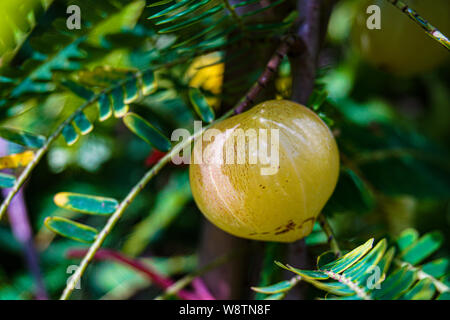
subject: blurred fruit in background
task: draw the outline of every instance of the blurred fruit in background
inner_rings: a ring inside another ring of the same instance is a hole
[[[406,16],[386,0],[369,0],[362,3],[356,14],[353,30],[353,41],[358,50],[367,61],[385,71],[406,76],[428,71],[438,66],[450,57],[448,51],[424,32],[419,25]],[[427,1],[423,0],[403,0],[434,26],[447,36],[450,32],[450,22],[449,18],[450,8],[450,1],[444,0]],[[365,23],[372,13],[366,13],[367,8],[371,5],[376,5],[380,7],[381,29],[369,29]]]
[[[222,87],[224,67],[224,63],[221,62],[220,55],[216,54],[207,54],[194,59],[187,72],[187,76],[189,79],[189,86],[202,89],[212,94],[206,97],[208,102],[216,111],[219,109],[221,101],[218,97],[212,95],[221,95]]]

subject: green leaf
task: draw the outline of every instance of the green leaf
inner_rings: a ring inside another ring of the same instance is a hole
[[[330,271],[335,273],[339,273],[345,270],[351,266],[364,256],[372,247],[374,239],[372,238],[362,245],[351,251],[342,257],[333,262],[330,263],[321,267],[322,270]]]
[[[281,263],[275,260],[275,264],[287,270],[295,273],[303,277],[304,278],[313,279],[324,280],[329,278],[328,275],[327,275],[320,271],[304,270],[298,269],[294,267],[288,265],[284,265]]]
[[[125,99],[124,94],[122,87],[118,87],[114,89],[113,89],[111,93],[112,104],[114,115],[116,118],[120,118],[124,116],[128,111],[129,107],[124,102]]]
[[[79,223],[73,221],[65,218],[59,217],[47,217],[44,222],[47,227],[54,232],[62,236],[81,242],[87,243],[91,243],[95,240],[98,233],[96,229],[86,225]]]
[[[275,284],[269,286],[263,287],[252,287],[251,289],[257,292],[267,294],[274,294],[284,292],[290,290],[295,284],[294,282],[288,281],[282,281]]]
[[[406,262],[408,262],[414,265],[419,263],[425,259],[437,250],[441,246],[443,241],[443,237],[440,232],[436,231],[436,232],[429,233],[423,236],[416,242],[411,245],[405,250],[401,253],[401,259]]]
[[[284,298],[286,294],[284,293],[277,293],[279,294],[274,294],[266,297],[264,300],[282,300]]]
[[[26,147],[33,148],[41,148],[44,144],[47,139],[43,136],[34,134],[19,130],[8,128],[0,128],[0,137],[4,138],[4,139],[9,141]]]
[[[309,99],[307,105],[312,109],[316,111],[320,108],[320,107],[326,100],[328,96],[328,92],[325,90],[314,90]]]
[[[435,292],[435,288],[431,280],[429,279],[425,279],[418,281],[414,287],[403,295],[400,299],[405,300],[429,300],[434,296]]]
[[[111,103],[109,98],[108,95],[104,94],[101,94],[99,98],[97,104],[99,112],[99,119],[100,121],[104,121],[109,118],[112,114]]]
[[[163,20],[159,20],[155,25],[159,25],[170,22],[173,22],[193,12],[202,6],[203,6],[207,4],[212,0],[202,0],[190,6],[189,6],[184,10]]]
[[[396,242],[397,242],[397,246],[399,247],[400,252],[401,252],[418,240],[419,236],[419,234],[417,230],[410,228],[405,230],[400,234],[400,235]]]
[[[72,124],[68,124],[63,128],[62,133],[62,134],[66,142],[69,146],[72,145],[78,141],[79,137],[79,136]]]
[[[415,273],[406,267],[397,270],[388,277],[387,277],[385,281],[381,283],[381,289],[373,290],[373,298],[381,300],[392,300],[398,297],[404,292],[413,284],[416,279]]]
[[[194,1],[195,0],[183,0],[165,9],[161,10],[148,18],[149,19],[154,19],[160,17],[169,13],[177,9],[182,7],[187,4]]]
[[[421,266],[421,269],[426,273],[436,278],[439,278],[445,275],[450,272],[450,262],[448,258],[441,258],[428,263]]]
[[[75,82],[67,80],[61,82],[62,85],[66,87],[78,96],[86,100],[90,99],[94,96],[94,92],[91,91]]]
[[[79,112],[75,117],[73,122],[75,125],[79,130],[82,135],[86,135],[87,134],[93,130],[93,126],[92,124],[83,112]]]
[[[210,16],[218,12],[223,9],[223,6],[224,5],[220,4],[204,12],[189,19],[173,25],[169,27],[159,30],[158,33],[167,33],[182,29],[187,27],[200,21],[205,18]]]
[[[438,300],[450,300],[450,292],[445,292],[441,294],[440,294],[437,299]]]
[[[157,83],[156,81],[154,72],[152,70],[148,70],[144,72],[143,72],[141,76],[141,80],[142,86],[141,90],[143,95],[146,96],[156,91],[157,87]]]
[[[171,149],[171,143],[159,130],[154,127],[144,119],[136,114],[132,113],[128,113],[123,120],[126,126],[133,132],[145,141],[151,145],[155,148],[161,151],[166,152]]]
[[[114,213],[118,206],[118,201],[112,198],[101,197],[74,193],[64,192],[60,192],[54,196],[54,201],[56,205],[62,208],[89,214],[100,215],[108,215]]]
[[[139,93],[137,83],[137,79],[134,78],[127,81],[124,86],[125,94],[125,98],[124,102],[125,104],[129,104],[135,101],[139,98]]]
[[[5,169],[9,169],[27,166],[34,158],[34,152],[30,150],[29,150],[22,152],[8,155],[1,157],[0,158],[0,170]]]
[[[387,248],[387,243],[386,239],[382,239],[382,240],[360,260],[348,269],[344,271],[343,275],[352,280],[358,284],[364,283],[371,274],[371,268],[376,265],[382,258]]]
[[[173,0],[163,0],[159,1],[152,3],[149,5],[147,6],[149,7],[153,7],[163,5],[171,2]]]
[[[313,246],[327,243],[328,238],[327,237],[327,236],[320,227],[319,223],[315,223],[313,230],[310,235],[309,235],[305,238],[305,242],[307,246]]]
[[[376,203],[375,198],[366,184],[353,170],[343,167],[341,170],[339,179],[335,190],[326,205],[323,211],[328,214],[351,212],[365,213],[373,209]]]
[[[209,104],[204,96],[198,88],[189,88],[189,97],[194,109],[201,119],[206,122],[209,123],[213,121],[215,117],[215,114],[214,110]]]
[[[0,188],[12,188],[14,185],[16,181],[16,177],[12,175],[3,173],[0,173]]]

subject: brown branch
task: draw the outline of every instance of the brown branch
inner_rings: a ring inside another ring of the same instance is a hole
[[[297,9],[299,13],[299,22],[295,32],[298,37],[297,48],[301,48],[291,57],[291,64],[293,80],[292,96],[292,100],[305,105],[313,90],[319,54],[321,46],[327,30],[328,22],[331,11],[336,1],[334,0],[297,0]]]
[[[156,285],[162,289],[166,290],[172,286],[175,282],[169,278],[159,274],[148,266],[139,261],[140,260],[130,258],[122,254],[112,250],[104,249],[99,249],[95,255],[95,260],[100,261],[115,261],[121,263],[141,272],[146,276]],[[181,290],[177,292],[178,297],[185,300],[195,300],[204,299],[202,297],[194,293],[185,290]],[[87,251],[86,249],[76,249],[72,250],[69,250],[67,254],[68,258],[80,258],[84,257]],[[213,298],[210,294],[208,297],[209,299]]]
[[[291,48],[295,42],[295,38],[291,35],[288,35],[282,42],[271,58],[268,62],[266,67],[262,74],[248,92],[243,100],[238,106],[235,110],[235,114],[241,113],[247,108],[254,103],[255,99],[263,89],[265,89],[270,80],[274,77],[282,60],[288,53]]]

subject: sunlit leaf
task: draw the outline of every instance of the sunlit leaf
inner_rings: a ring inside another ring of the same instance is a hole
[[[68,124],[63,128],[62,133],[62,134],[66,142],[69,146],[72,145],[78,141],[79,137],[79,136],[72,124]]]
[[[144,119],[136,114],[132,113],[128,113],[123,120],[126,126],[133,132],[145,141],[151,145],[155,148],[161,151],[166,152],[171,149],[171,142],[157,129],[149,123]]]
[[[282,281],[275,284],[269,286],[263,287],[252,287],[252,291],[253,290],[260,293],[269,294],[274,294],[284,292],[290,290],[294,285],[294,283],[290,281]]]
[[[12,168],[16,168],[25,166],[27,165],[33,160],[34,156],[34,152],[30,151],[25,151],[25,152],[14,154],[9,155],[2,157],[0,157],[0,169]]]
[[[97,104],[99,112],[99,119],[100,121],[104,121],[109,118],[112,114],[111,103],[109,98],[108,95],[104,94],[101,94],[99,98]]]
[[[443,241],[443,235],[439,232],[433,232],[427,234],[423,236],[416,242],[411,245],[402,252],[401,259],[406,262],[408,262],[414,265],[422,261],[436,251],[441,245]]]
[[[342,257],[335,261],[321,267],[322,270],[330,271],[335,273],[339,273],[345,270],[351,266],[355,263],[367,253],[372,247],[374,239],[372,238],[362,245],[351,251]]]
[[[400,251],[404,250],[418,240],[419,236],[419,234],[417,230],[410,228],[405,230],[400,234],[400,235],[397,240],[397,247],[398,245]]]
[[[54,232],[62,236],[78,241],[86,243],[92,243],[96,238],[98,232],[95,228],[61,217],[47,217],[44,222],[47,227]]]
[[[135,101],[139,97],[139,93],[137,85],[137,79],[134,79],[134,78],[127,81],[124,86],[125,94],[125,99],[124,103],[127,104],[129,104]]]
[[[156,91],[157,87],[157,83],[156,81],[154,72],[152,70],[148,70],[144,72],[143,72],[141,76],[141,80],[142,86],[141,90],[143,95],[146,96]]]
[[[108,215],[112,213],[117,209],[118,205],[117,199],[95,196],[80,194],[66,192],[62,192],[54,195],[54,201],[56,205],[63,208],[84,213],[98,215]]]
[[[201,119],[206,122],[209,123],[213,121],[215,117],[214,109],[210,106],[205,97],[198,88],[189,88],[189,97],[194,109]]]
[[[116,118],[120,118],[124,116],[128,111],[129,107],[124,102],[125,99],[124,94],[122,87],[118,87],[113,90],[112,90],[111,94],[112,104],[114,115]]]
[[[83,112],[79,112],[75,117],[73,122],[77,128],[78,128],[82,135],[86,135],[87,134],[93,130],[93,126],[92,124]]]

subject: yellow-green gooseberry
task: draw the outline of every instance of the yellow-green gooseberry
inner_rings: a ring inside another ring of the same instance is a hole
[[[352,34],[354,44],[365,60],[385,71],[400,75],[408,76],[431,70],[441,64],[450,57],[449,53],[443,46],[433,39],[415,22],[386,0],[370,0],[361,2],[358,8]],[[423,17],[447,36],[450,34],[450,21],[449,17],[450,5],[450,0],[403,0],[403,2],[415,10]],[[366,23],[371,14],[366,13],[367,8],[372,5],[377,5],[380,9],[380,29],[368,29]]]
[[[262,103],[243,113],[217,123],[205,132],[195,143],[190,166],[190,182],[193,196],[200,210],[208,220],[223,230],[235,236],[257,240],[284,242],[290,242],[303,238],[311,232],[316,219],[335,188],[339,172],[339,154],[336,142],[330,129],[313,111],[299,104],[284,100],[270,100]],[[273,163],[261,160],[261,154],[278,157]],[[252,132],[257,134],[258,141],[256,150],[248,137],[253,137]],[[250,156],[256,152],[259,160],[255,162]],[[243,133],[247,134],[245,139],[240,142],[238,137]],[[269,167],[275,162],[276,167]],[[227,152],[232,153],[230,158]],[[244,147],[240,149],[239,143]],[[262,170],[270,168],[275,170]]]

